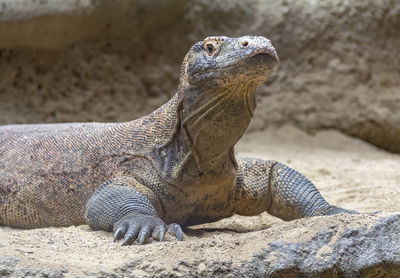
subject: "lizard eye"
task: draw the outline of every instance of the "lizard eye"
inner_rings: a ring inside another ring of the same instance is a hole
[[[212,53],[214,50],[214,49],[213,45],[209,43],[209,44],[206,45],[206,48],[208,53]]]
[[[204,48],[208,55],[212,55],[215,52],[216,48],[215,44],[211,42],[206,42],[204,46]]]

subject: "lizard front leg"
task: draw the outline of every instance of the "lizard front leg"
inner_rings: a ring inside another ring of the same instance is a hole
[[[238,159],[239,168],[235,186],[236,211],[234,212],[241,215],[254,215],[265,211],[284,220],[290,220],[305,217],[321,215],[330,215],[340,213],[356,214],[357,212],[330,205],[322,196],[312,182],[298,172],[276,161],[267,161],[260,159],[252,158]]]
[[[139,244],[143,244],[149,236],[162,241],[166,231],[176,235],[178,240],[182,240],[182,231],[180,226],[174,223],[167,226],[160,218],[161,213],[161,205],[156,195],[148,188],[141,184],[131,177],[118,177],[103,183],[91,197],[87,203],[85,216],[90,227],[95,230],[114,231],[114,242],[123,237],[122,245],[127,245],[132,243],[135,239],[139,239]]]

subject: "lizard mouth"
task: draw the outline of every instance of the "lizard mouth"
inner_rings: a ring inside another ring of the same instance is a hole
[[[272,53],[266,52],[262,51],[264,52],[253,53],[255,54],[249,56],[246,60],[248,60],[246,62],[250,64],[255,66],[260,65],[265,66],[269,69],[274,70],[279,64],[279,59],[276,53],[277,52]]]
[[[229,63],[226,65],[221,67],[221,71],[228,72],[237,68],[242,67],[247,70],[252,71],[259,69],[262,69],[270,71],[274,71],[279,64],[279,60],[278,56],[275,51],[271,52],[267,50],[262,50],[251,53],[243,59],[234,63]]]
[[[248,60],[249,59],[260,58],[267,56],[267,57],[271,57],[273,59],[274,57],[270,55],[271,54],[264,52],[260,52],[262,53],[256,53],[253,55],[249,56]]]
[[[266,50],[260,50],[254,52],[250,54],[242,60],[237,62],[228,64],[227,66],[221,68],[227,69],[232,68],[244,63],[251,62],[249,63],[257,62],[261,64],[263,63],[267,63],[267,64],[272,66],[272,68],[278,66],[279,62],[279,58],[276,52],[274,50],[273,52]]]
[[[248,70],[253,71],[260,68],[266,70],[270,72],[275,70],[279,64],[279,59],[277,54],[274,49],[273,51],[261,49],[249,54],[245,57],[238,61],[233,61],[231,60],[225,61],[219,65],[217,69],[213,67],[205,69],[191,76],[192,82],[190,83],[195,83],[203,81],[209,78],[214,79],[219,79],[219,73],[223,75],[220,76],[222,79],[226,73],[233,72],[238,68],[242,67]],[[204,78],[199,77],[203,76]]]
[[[255,53],[250,54],[248,58],[247,59],[251,61],[256,60],[264,61],[268,63],[269,64],[274,64],[275,67],[279,65],[279,58],[275,50],[262,50],[258,51],[253,52]]]

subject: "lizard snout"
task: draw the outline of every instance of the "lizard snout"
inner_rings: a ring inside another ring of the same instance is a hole
[[[276,60],[277,63],[279,63],[279,58],[275,49],[270,40],[264,37],[260,36],[243,36],[245,37],[241,37],[238,41],[242,48],[247,50],[247,48],[251,48],[251,54],[248,56],[252,57],[255,56],[259,54],[267,54]]]

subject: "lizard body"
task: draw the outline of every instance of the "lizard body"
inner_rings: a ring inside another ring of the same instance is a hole
[[[183,61],[178,92],[169,102],[145,117],[125,123],[90,123],[27,125],[13,125],[0,127],[0,224],[22,228],[77,225],[87,223],[94,229],[114,231],[114,240],[124,237],[122,244],[131,244],[136,238],[143,244],[149,236],[162,240],[167,229],[182,240],[181,225],[185,226],[214,221],[236,214],[253,215],[266,211],[285,220],[316,215],[324,215],[343,212],[350,213],[356,212],[329,205],[310,181],[299,173],[277,162],[253,158],[235,159],[234,146],[244,133],[253,115],[256,104],[256,90],[278,66],[278,56],[267,38],[246,36],[240,38],[210,37],[193,45]]]

